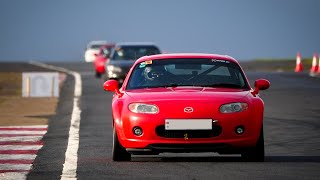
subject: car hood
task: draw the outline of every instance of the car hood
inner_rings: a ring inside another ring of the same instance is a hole
[[[154,88],[146,89],[130,90],[126,91],[126,94],[131,97],[134,101],[141,102],[155,102],[172,101],[176,100],[181,101],[199,101],[197,102],[205,101],[207,102],[212,100],[216,102],[219,101],[224,102],[228,101],[233,102],[243,99],[248,95],[249,91],[240,89],[220,88],[193,87],[175,87],[173,88]]]
[[[126,98],[128,101],[125,103],[141,102],[155,105],[159,108],[159,112],[157,116],[164,119],[169,117],[170,118],[178,119],[183,118],[206,118],[211,117],[219,118],[219,114],[221,114],[219,110],[221,105],[229,103],[239,102],[243,102],[250,103],[249,92],[248,90],[231,89],[223,88],[205,88],[197,87],[199,88],[191,87],[186,88],[180,87],[174,88],[160,88],[137,90],[127,91],[126,95],[132,98]],[[185,108],[192,108],[192,113],[185,113]]]

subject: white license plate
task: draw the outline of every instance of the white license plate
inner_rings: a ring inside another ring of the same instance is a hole
[[[165,130],[211,130],[212,128],[212,119],[166,119],[165,122]]]

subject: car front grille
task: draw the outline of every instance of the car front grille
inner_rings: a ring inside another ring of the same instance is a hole
[[[218,152],[222,150],[229,149],[230,147],[229,145],[223,144],[219,143],[221,144],[150,144],[147,148],[151,149],[156,152],[181,152],[179,153],[188,152]]]
[[[161,137],[170,138],[209,138],[218,136],[221,134],[222,130],[221,126],[215,125],[212,126],[212,130],[165,130],[165,126],[163,125],[159,125],[161,126],[157,126],[155,130],[157,135]]]

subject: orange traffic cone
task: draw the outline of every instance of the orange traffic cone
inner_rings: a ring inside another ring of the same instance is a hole
[[[302,72],[303,70],[302,62],[301,61],[301,57],[300,53],[297,53],[296,61],[296,65],[295,72]]]
[[[318,66],[317,74],[320,75],[320,58],[319,56],[319,60],[318,63],[319,61]]]
[[[314,53],[312,62],[312,66],[310,70],[310,74],[313,75],[316,73],[317,73],[318,69],[317,60],[318,62],[318,55],[315,53]]]

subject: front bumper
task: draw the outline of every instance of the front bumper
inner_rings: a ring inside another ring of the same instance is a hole
[[[218,135],[204,138],[200,137],[194,138],[189,137],[173,138],[162,137],[157,134],[156,128],[164,122],[154,120],[152,123],[142,122],[140,124],[138,120],[131,122],[131,124],[125,123],[120,123],[126,127],[117,126],[117,132],[120,143],[127,149],[127,151],[133,154],[156,154],[164,152],[207,152],[230,153],[238,153],[248,148],[255,146],[259,137],[262,125],[262,120],[248,119],[238,119],[235,121],[230,121],[230,119],[222,119],[222,117],[216,125],[222,127],[221,131]],[[132,128],[139,125],[143,130],[143,136],[135,136],[132,132]],[[235,128],[240,125],[245,127],[245,132],[240,135],[235,133]]]
[[[173,153],[182,153],[201,152],[215,152],[223,154],[237,154],[243,152],[247,148],[236,148],[228,144],[222,143],[216,143],[212,144],[204,143],[181,144],[171,144],[166,143],[164,144],[151,144],[144,148],[126,148],[126,152],[127,151],[132,154],[137,155],[157,155],[160,153],[168,152]]]
[[[133,154],[157,154],[165,152],[183,153],[196,152],[215,152],[223,154],[235,154],[240,153],[251,147],[255,146],[257,142],[257,138],[253,137],[252,138],[246,137],[248,138],[236,138],[227,140],[219,139],[221,140],[215,139],[190,139],[186,140],[182,139],[168,140],[149,140],[151,141],[143,140],[132,140],[134,139],[121,140],[123,144],[134,146],[126,148],[127,151]]]

